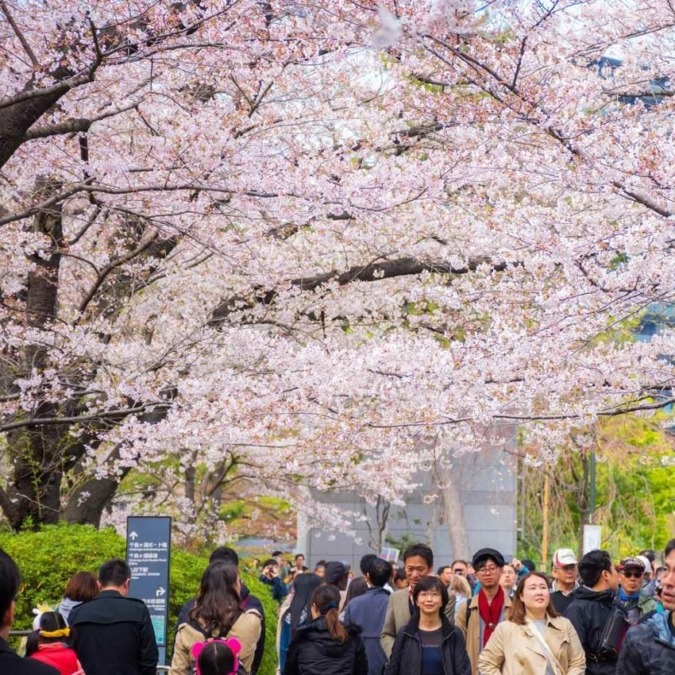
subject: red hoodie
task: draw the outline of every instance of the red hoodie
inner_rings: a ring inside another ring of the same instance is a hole
[[[57,669],[61,675],[85,675],[81,665],[77,658],[75,651],[67,646],[63,643],[52,643],[40,645],[38,651],[31,655],[32,658],[53,667]]]

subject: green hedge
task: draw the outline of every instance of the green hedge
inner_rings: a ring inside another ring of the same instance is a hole
[[[125,541],[111,528],[97,530],[90,526],[60,524],[53,526],[46,526],[39,531],[14,533],[0,532],[0,547],[13,557],[21,569],[23,586],[17,602],[17,609],[13,630],[27,630],[31,628],[33,618],[32,609],[41,603],[56,605],[61,599],[67,582],[75,572],[84,570],[96,573],[99,566],[105,560],[115,557],[125,557]],[[171,551],[170,566],[170,586],[168,651],[171,652],[176,628],[175,623],[180,607],[188,600],[194,597],[198,589],[201,575],[208,563],[208,556],[195,555],[181,550],[174,546]],[[264,604],[266,619],[266,648],[259,675],[274,675],[276,670],[276,653],[275,649],[277,608],[269,590],[254,577],[247,573],[242,565],[241,579]]]

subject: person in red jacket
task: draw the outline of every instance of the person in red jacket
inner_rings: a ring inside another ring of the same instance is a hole
[[[26,645],[26,656],[57,669],[61,675],[84,675],[84,672],[74,650],[68,646],[67,641],[70,635],[70,631],[64,618],[59,612],[49,611],[42,613],[39,617],[39,628],[28,637]]]

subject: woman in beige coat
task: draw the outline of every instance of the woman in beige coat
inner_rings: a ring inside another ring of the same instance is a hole
[[[533,572],[524,576],[518,585],[507,620],[498,625],[479,657],[478,668],[480,675],[585,675],[585,655],[579,639],[570,621],[557,615],[551,601],[547,578],[543,573]]]
[[[240,600],[239,595],[241,586],[237,569],[233,564],[222,562],[213,562],[202,575],[199,593],[194,607],[188,614],[188,621],[180,625],[177,631],[173,656],[169,675],[192,675],[194,662],[191,652],[193,644],[215,638],[236,637],[242,645],[238,661],[250,672],[258,639],[261,631],[261,617],[257,610],[251,609],[244,611],[239,608]]]

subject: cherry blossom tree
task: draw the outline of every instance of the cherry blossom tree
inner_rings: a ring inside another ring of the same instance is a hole
[[[655,410],[671,403],[673,336],[666,332],[646,344],[625,338],[625,330],[653,302],[671,302],[675,285],[672,132],[673,98],[666,82],[672,61],[675,14],[669,2],[411,0],[291,2],[232,0],[174,3],[0,1],[0,350],[0,448],[11,472],[0,488],[0,506],[13,528],[60,519],[97,523],[129,471],[145,471],[154,481],[142,494],[146,508],[172,508],[188,530],[228,488],[284,496],[299,507],[311,503],[311,490],[352,489],[371,500],[399,501],[413,486],[416,472],[503,440],[514,423],[545,460],[563,449],[568,436],[604,417]],[[608,52],[619,56],[620,67],[605,66]],[[329,520],[338,516],[314,506],[312,512]]]

